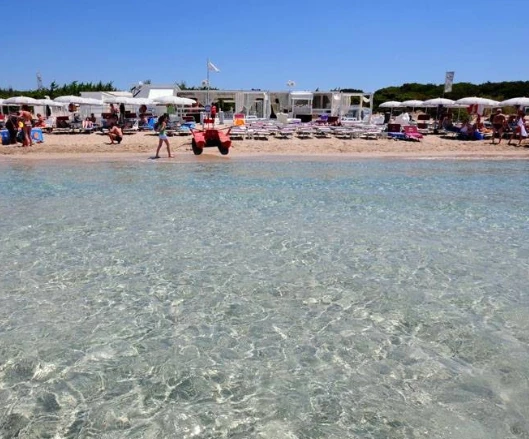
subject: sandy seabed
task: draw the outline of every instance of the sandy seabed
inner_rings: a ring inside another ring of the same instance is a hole
[[[161,160],[184,161],[200,161],[216,159],[257,159],[261,160],[304,159],[329,159],[350,160],[366,158],[417,159],[529,159],[529,141],[525,140],[521,146],[509,145],[505,138],[501,144],[491,144],[491,140],[477,141],[465,141],[434,135],[427,135],[420,141],[409,141],[386,139],[359,139],[318,138],[300,139],[296,137],[288,139],[278,139],[270,136],[268,140],[247,139],[243,140],[233,140],[229,155],[221,156],[217,148],[205,148],[202,155],[196,157],[191,150],[191,135],[186,136],[169,137],[173,158],[169,159],[164,145],[160,153]],[[35,144],[31,147],[11,146],[0,146],[0,162],[24,160],[62,160],[101,161],[130,160],[134,161],[153,158],[158,144],[158,137],[151,132],[138,132],[125,135],[121,144],[110,144],[109,137],[100,133],[82,134],[45,134],[43,143]]]

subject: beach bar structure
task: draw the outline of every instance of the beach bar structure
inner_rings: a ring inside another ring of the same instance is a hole
[[[360,120],[373,112],[373,93],[353,93],[338,91],[287,91],[253,90],[181,89],[177,85],[161,84],[138,84],[133,86],[129,92],[90,93],[90,97],[101,99],[108,95],[123,93],[136,97],[155,99],[164,96],[178,96],[193,99],[198,103],[186,109],[186,113],[193,114],[198,122],[200,113],[204,111],[204,106],[214,103],[220,111],[221,107],[226,111],[218,114],[230,119],[236,112],[264,119],[276,119],[280,115],[305,122],[318,118],[322,115],[330,116],[339,118],[345,116],[356,118]],[[151,108],[156,113],[165,113],[166,107]]]

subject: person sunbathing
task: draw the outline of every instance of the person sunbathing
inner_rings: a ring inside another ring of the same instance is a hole
[[[453,123],[452,116],[450,115],[443,119],[442,126],[446,131],[453,132],[460,132],[460,128],[456,127]]]
[[[89,117],[87,117],[82,123],[82,128],[86,130],[92,129],[94,124],[91,118]]]
[[[40,114],[37,114],[37,120],[34,126],[40,128],[45,128],[46,126],[46,121],[44,117]]]
[[[461,139],[468,140],[474,140],[474,135],[475,129],[473,125],[468,121],[466,121],[462,126],[459,131],[459,135]]]
[[[108,133],[109,137],[111,141],[111,145],[112,143],[113,145],[115,140],[118,144],[120,144],[123,138],[123,133],[121,129],[118,125],[113,125],[110,129]]]

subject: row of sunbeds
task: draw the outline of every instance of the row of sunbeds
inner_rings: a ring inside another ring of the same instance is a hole
[[[243,126],[232,126],[229,132],[231,140],[254,139],[265,140],[270,137],[287,139],[295,137],[300,139],[317,138],[331,138],[333,137],[345,139],[360,138],[372,138],[376,139],[386,137],[387,133],[384,132],[385,126],[381,125],[359,124],[355,126],[344,127],[342,126],[325,126],[314,124],[281,124],[270,122],[272,123],[255,123]]]

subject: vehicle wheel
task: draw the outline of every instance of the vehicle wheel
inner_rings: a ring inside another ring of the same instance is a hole
[[[227,155],[229,152],[229,148],[225,147],[223,147],[219,146],[218,148],[221,154],[223,155]]]
[[[199,155],[201,154],[203,150],[197,146],[196,142],[193,138],[192,143],[192,149],[195,155]]]

